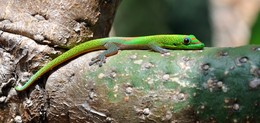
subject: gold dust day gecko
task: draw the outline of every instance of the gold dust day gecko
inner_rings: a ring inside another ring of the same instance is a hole
[[[14,88],[18,91],[22,91],[25,90],[33,84],[36,80],[49,71],[55,67],[67,61],[84,53],[85,53],[98,50],[106,50],[100,54],[96,57],[93,58],[89,64],[90,65],[97,64],[101,67],[104,62],[105,64],[105,61],[106,57],[117,54],[118,50],[143,49],[150,49],[156,52],[162,53],[163,54],[168,52],[167,48],[168,49],[175,50],[197,50],[202,49],[204,48],[204,44],[197,39],[194,35],[151,35],[151,36],[129,37],[111,37],[91,40],[76,46],[59,56],[48,63],[38,71],[22,86],[17,86]]]

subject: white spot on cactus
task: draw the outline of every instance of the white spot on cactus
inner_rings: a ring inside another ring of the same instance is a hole
[[[224,99],[224,103],[226,103],[226,104],[230,102],[230,99],[226,98]]]
[[[147,81],[149,85],[150,85],[154,84],[154,80],[148,77],[146,81]]]
[[[220,81],[218,82],[217,83],[218,88],[219,87],[223,87],[223,83],[224,82]]]
[[[209,79],[208,79],[206,83],[203,83],[203,87],[207,89],[209,89],[210,92],[214,92],[212,91],[216,90],[222,89],[223,92],[227,92],[228,90],[228,89],[225,84],[221,81],[219,81],[211,78]]]
[[[102,73],[101,72],[98,76],[99,79],[103,79],[105,76],[106,75]]]
[[[205,71],[209,70],[210,66],[207,62],[206,64],[204,64],[201,66],[202,70],[206,70]]]
[[[238,123],[238,120],[237,119],[233,119],[233,123]]]
[[[237,66],[243,66],[241,65],[248,62],[248,57],[239,57],[241,58],[237,58],[235,62]]]
[[[148,62],[144,63],[143,63],[141,67],[143,71],[145,69],[149,69],[153,67],[154,67],[154,65]]]
[[[256,78],[255,79],[249,82],[249,86],[252,88],[257,88],[260,84],[260,79]]]
[[[137,55],[131,55],[130,58],[131,59],[133,60],[137,58]]]
[[[166,81],[168,81],[170,79],[170,75],[168,74],[164,74],[166,75],[163,75],[162,79]]]
[[[171,119],[173,115],[171,111],[167,110],[169,111],[166,111],[165,117],[162,118],[163,121],[167,121]],[[172,123],[174,123],[173,121]],[[176,121],[176,123],[177,123],[177,122]]]
[[[248,58],[246,57],[242,57],[238,60],[242,63],[246,63],[248,60]]]
[[[139,65],[143,63],[143,60],[136,60],[135,59],[134,64],[139,64]]]
[[[224,74],[225,76],[228,75],[229,71],[227,70],[225,70]]]
[[[179,101],[180,100],[184,100],[185,98],[185,94],[181,93],[179,93],[177,97]]]
[[[117,86],[116,84],[113,89],[114,89],[114,92],[118,92],[119,88],[118,84]]]
[[[254,49],[257,51],[260,51],[260,47]]]
[[[257,66],[253,65],[252,64],[250,71],[250,73],[254,75],[256,77],[260,77],[260,70]]]
[[[131,94],[133,90],[133,88],[131,87],[127,87],[125,91],[127,95],[128,94]]]
[[[170,56],[170,52],[165,53],[161,54],[161,56]]]
[[[204,110],[205,109],[205,105],[201,105],[200,108],[200,109]]]
[[[224,93],[225,91],[225,94],[228,90],[229,89],[225,86],[221,86],[223,87],[221,88]]]
[[[117,72],[111,72],[109,76],[112,78],[115,78],[117,74],[115,73]]]
[[[194,97],[197,96],[197,93],[194,92],[193,95]]]
[[[191,65],[189,65],[189,61],[190,61],[192,60],[188,57],[184,57],[181,59],[183,60],[177,63],[181,69],[186,70],[190,70],[191,69]]]
[[[239,104],[235,103],[233,106],[233,109],[237,111],[237,109],[238,111],[240,107]]]

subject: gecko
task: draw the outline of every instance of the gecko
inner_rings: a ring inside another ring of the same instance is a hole
[[[204,48],[204,43],[200,42],[194,35],[189,35],[169,34],[163,34],[159,35],[144,36],[136,37],[110,37],[91,40],[84,43],[78,45],[70,49],[54,59],[48,63],[36,72],[24,85],[15,87],[16,91],[23,91],[30,87],[34,82],[46,73],[59,65],[60,65],[65,62],[82,54],[94,51],[101,50],[106,50],[97,56],[91,59],[89,63],[90,66],[94,64],[99,64],[97,65],[101,67],[104,64],[107,57],[117,54],[119,50],[149,50],[149,49],[162,54],[168,53],[170,51],[167,49],[174,50],[199,50]]]

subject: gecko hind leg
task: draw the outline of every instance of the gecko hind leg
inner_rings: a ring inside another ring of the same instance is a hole
[[[106,64],[106,58],[110,56],[114,55],[118,53],[119,47],[117,46],[118,45],[112,42],[109,42],[104,45],[104,46],[107,50],[103,52],[96,57],[92,58],[90,64],[89,62],[89,66],[93,65],[94,64],[98,64],[100,68],[105,62]]]

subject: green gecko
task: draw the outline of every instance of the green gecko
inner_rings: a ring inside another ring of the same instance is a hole
[[[167,48],[168,49],[176,50],[183,50],[187,49],[190,50],[194,50],[203,49],[204,45],[204,44],[199,41],[194,35],[152,35],[152,36],[130,37],[110,37],[106,38],[96,39],[80,44],[76,46],[59,56],[48,63],[38,71],[22,86],[17,86],[14,88],[18,91],[22,91],[25,90],[31,85],[39,78],[46,73],[55,67],[65,62],[66,61],[71,59],[84,53],[85,53],[98,50],[106,50],[100,54],[96,57],[92,58],[90,63],[89,64],[90,66],[94,64],[98,64],[101,67],[104,62],[105,64],[105,61],[106,57],[117,54],[118,50],[143,49],[150,49],[152,50],[163,54],[168,52]]]

